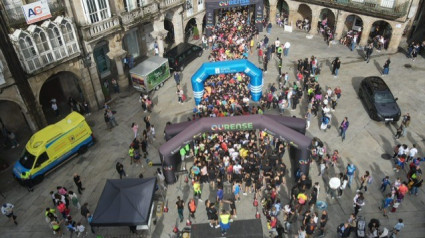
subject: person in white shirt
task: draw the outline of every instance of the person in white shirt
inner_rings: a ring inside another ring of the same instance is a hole
[[[202,40],[203,48],[204,50],[208,49],[208,39],[205,34],[202,36]]]
[[[327,115],[325,114],[329,114],[330,110],[327,106],[328,105],[324,105],[322,109],[324,114]]]
[[[415,157],[418,152],[417,147],[416,149],[416,144],[413,144],[413,145],[409,152],[408,156],[407,161],[409,161],[415,158]]]
[[[17,216],[15,215],[14,215],[13,211],[14,205],[10,203],[6,203],[2,205],[1,210],[2,214],[9,218],[9,220],[12,219],[15,225],[19,225],[18,224],[16,220]]]
[[[401,148],[399,148],[397,156],[400,157],[404,154],[405,154],[404,150],[405,152],[405,148],[403,144],[402,146],[399,147]]]
[[[280,46],[281,42],[280,43],[279,38],[277,38],[275,42],[275,45],[276,49]]]
[[[237,164],[233,166],[233,173],[238,175],[241,174],[242,167],[239,163],[235,163]]]
[[[292,98],[291,100],[293,92],[293,88],[291,86],[288,91],[287,97],[288,107],[289,108],[291,108],[292,102]]]
[[[289,49],[291,45],[289,42],[285,42],[284,47],[284,56],[288,56],[289,50]]]
[[[83,235],[84,238],[86,234],[85,231],[85,226],[83,225],[79,222],[78,221],[76,228],[77,233],[77,237],[80,237],[78,236]]]
[[[340,198],[342,196],[343,190],[345,190],[346,187],[348,183],[348,176],[343,174],[344,173],[340,173],[339,177],[341,182],[341,184],[339,188],[338,189],[338,194],[337,198]]]

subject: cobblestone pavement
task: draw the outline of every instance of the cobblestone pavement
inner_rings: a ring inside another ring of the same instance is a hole
[[[327,178],[343,170],[348,162],[353,162],[361,173],[369,169],[375,180],[366,196],[366,205],[360,214],[368,220],[374,217],[380,219],[383,226],[392,227],[398,218],[403,218],[406,226],[398,237],[425,237],[424,190],[420,189],[418,196],[413,197],[408,195],[395,214],[391,213],[388,219],[383,217],[377,208],[384,196],[378,191],[380,178],[388,174],[393,180],[397,176],[405,178],[405,172],[393,173],[391,160],[387,160],[385,154],[390,154],[396,141],[393,136],[396,130],[394,125],[386,125],[370,120],[356,93],[360,82],[366,76],[379,75],[388,54],[384,51],[379,53],[375,51],[369,64],[363,62],[363,53],[360,49],[352,52],[347,48],[338,44],[327,47],[319,35],[310,40],[301,32],[286,33],[281,29],[273,29],[270,38],[272,42],[279,36],[281,42],[290,41],[292,45],[288,57],[284,59],[283,71],[290,72],[290,82],[295,79],[294,65],[297,59],[313,56],[318,57],[322,72],[319,79],[322,88],[340,86],[342,90],[342,97],[332,117],[332,128],[326,132],[320,131],[318,119],[312,119],[312,124],[307,133],[308,136],[317,136],[327,144],[329,150],[339,149],[343,162],[329,171],[329,175],[323,179],[318,176],[318,168],[314,163],[311,167],[311,176],[314,182],[318,181],[322,187],[318,199],[328,203],[329,218],[326,237],[336,237],[336,226],[348,218],[353,209],[352,202],[356,185],[351,189],[346,189],[341,199],[331,200],[326,196],[325,187]],[[116,116],[119,126],[110,131],[106,130],[101,111],[96,112],[87,117],[97,139],[97,143],[85,154],[74,159],[46,177],[42,183],[36,186],[32,194],[12,180],[11,169],[2,172],[0,189],[7,198],[0,197],[1,203],[8,202],[14,203],[19,225],[15,225],[2,216],[0,220],[0,237],[49,237],[53,235],[44,218],[44,208],[51,206],[50,191],[61,185],[76,191],[72,178],[73,173],[79,173],[86,189],[80,197],[81,203],[88,202],[90,211],[94,212],[106,179],[119,177],[115,169],[115,163],[121,160],[129,177],[137,177],[140,172],[146,176],[152,176],[157,167],[139,167],[131,166],[127,155],[128,146],[132,138],[131,122],[135,122],[144,127],[143,118],[146,114],[141,109],[136,91],[124,92],[111,103],[112,108],[118,112]],[[412,119],[407,135],[397,141],[410,145],[416,142],[423,157],[425,121],[419,119],[424,117],[424,86],[423,75],[425,71],[424,60],[421,56],[414,62],[408,59],[401,53],[391,54],[391,62],[390,75],[383,77],[398,100],[402,113],[410,112]],[[187,120],[194,105],[193,94],[191,90],[190,77],[208,57],[208,52],[204,52],[203,56],[190,64],[183,73],[183,87],[189,98],[183,105],[177,102],[175,83],[172,78],[157,92],[153,94],[154,109],[151,116],[157,132],[157,140],[149,146],[149,158],[159,164],[158,148],[163,141],[162,132],[167,121],[175,123]],[[167,195],[170,211],[157,219],[156,226],[152,227],[152,237],[169,237],[178,217],[174,204],[178,194],[186,201],[192,196],[192,191],[180,178],[176,184],[168,186]],[[252,205],[253,195],[243,196],[237,206],[239,220],[254,218],[255,209]],[[100,228],[97,232],[105,237],[131,237],[128,227],[122,228]],[[264,89],[277,80],[277,62],[274,58],[269,64],[269,70],[265,77]],[[344,116],[349,117],[350,125],[344,143],[338,136],[337,129]],[[330,63],[336,55],[340,57],[342,63],[338,78],[331,76]],[[199,204],[194,223],[203,223],[207,222],[204,204]],[[303,100],[296,111],[286,111],[285,115],[303,117],[307,103]],[[215,200],[215,193],[204,184],[202,198]],[[71,209],[71,215],[77,220],[87,224],[76,209]],[[17,157],[20,152],[11,150],[3,155],[10,160]],[[282,204],[288,203],[288,194],[282,190],[281,195]],[[262,219],[264,234],[268,235],[264,217]],[[248,58],[258,65],[255,53]],[[292,235],[296,232],[299,222],[292,226]],[[293,182],[292,174],[287,179],[289,188]],[[285,157],[286,164],[290,166],[289,158]],[[183,228],[185,223],[180,223],[178,228]],[[405,64],[411,64],[411,68],[404,67]],[[274,110],[265,112],[276,114]],[[184,216],[189,215],[185,209]]]

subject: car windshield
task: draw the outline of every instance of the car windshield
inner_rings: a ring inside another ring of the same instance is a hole
[[[27,169],[31,169],[33,166],[34,162],[36,158],[35,156],[30,153],[25,149],[24,150],[21,157],[19,161],[21,165]]]
[[[393,103],[395,101],[393,96],[389,91],[386,91],[382,92],[376,92],[374,98],[376,103]]]

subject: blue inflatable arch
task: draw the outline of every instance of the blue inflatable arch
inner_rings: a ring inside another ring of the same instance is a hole
[[[204,63],[193,75],[191,79],[194,95],[196,106],[201,102],[204,92],[204,82],[210,75],[225,74],[243,72],[250,77],[250,82],[249,87],[251,94],[251,99],[254,101],[259,101],[262,95],[263,79],[262,75],[262,71],[249,61],[244,59],[236,60]]]

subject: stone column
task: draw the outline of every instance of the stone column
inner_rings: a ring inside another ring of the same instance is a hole
[[[182,14],[183,12],[183,8],[181,7],[179,7],[174,13],[172,21],[174,28],[174,32],[175,44],[177,45],[180,43],[184,42],[184,33],[183,18]]]
[[[335,40],[340,40],[340,39],[342,36],[343,31],[345,22],[345,18],[343,19],[344,18],[340,17],[344,15],[340,15],[339,17],[338,15],[338,21],[336,23],[336,28],[335,33],[336,35]]]
[[[196,18],[196,24],[199,31],[200,38],[202,38],[202,36],[204,33],[202,27],[202,20],[204,19],[200,18]]]
[[[309,34],[316,35],[318,34],[318,22],[320,19],[320,11],[316,11],[313,9],[312,8],[312,13],[311,28],[309,32]]]
[[[164,40],[166,36],[168,31],[167,32],[164,28],[164,14],[160,14],[159,17],[155,18],[153,23],[153,27],[154,31],[150,34],[154,37],[158,44],[159,51],[159,55],[162,56],[164,52]]]
[[[296,27],[296,23],[298,19],[297,18],[298,14],[297,10],[290,10],[289,13],[288,21],[289,25],[293,27],[294,31]]]
[[[89,55],[89,61],[84,64],[84,62],[81,62],[82,66],[81,67],[82,69],[81,74],[83,91],[86,92],[84,96],[89,104],[91,111],[97,111],[104,104],[105,100],[96,66],[92,52]]]
[[[123,59],[127,53],[125,50],[118,48],[119,49],[116,48],[112,49],[107,54],[107,56],[112,60],[114,60],[117,68],[118,76],[118,84],[121,90],[125,90],[128,88],[129,84],[128,79],[125,74],[124,72],[123,63],[122,64]]]
[[[359,45],[364,47],[365,46],[367,45],[370,32],[372,24],[371,24],[368,22],[363,22],[363,24],[361,38]]]
[[[166,36],[168,31],[164,30],[160,30],[162,31],[155,31],[151,33],[153,37],[154,37],[158,44],[159,54],[159,56],[162,56],[164,53],[164,40]]]
[[[37,99],[36,106],[36,110],[38,115],[32,115],[35,116],[40,116],[40,118],[43,124],[43,126],[47,126],[48,124],[43,110],[42,106],[38,100]],[[29,123],[28,117],[31,117],[31,115],[27,110],[25,113],[25,117],[28,121]],[[39,128],[37,129],[41,129],[43,128]],[[37,126],[35,125],[34,125],[35,127]],[[33,129],[32,126],[31,129]],[[31,121],[33,121],[32,119]]]
[[[276,19],[277,5],[270,5],[270,14],[269,12],[270,16],[269,14],[270,21],[273,25],[273,27],[277,27],[275,26],[276,24]]]
[[[392,34],[387,50],[392,53],[397,51],[398,49],[398,47],[402,38],[403,32],[404,27],[405,29],[405,24],[401,24],[397,23],[395,28],[394,25],[390,26],[393,27]],[[397,27],[398,24],[401,27]]]

